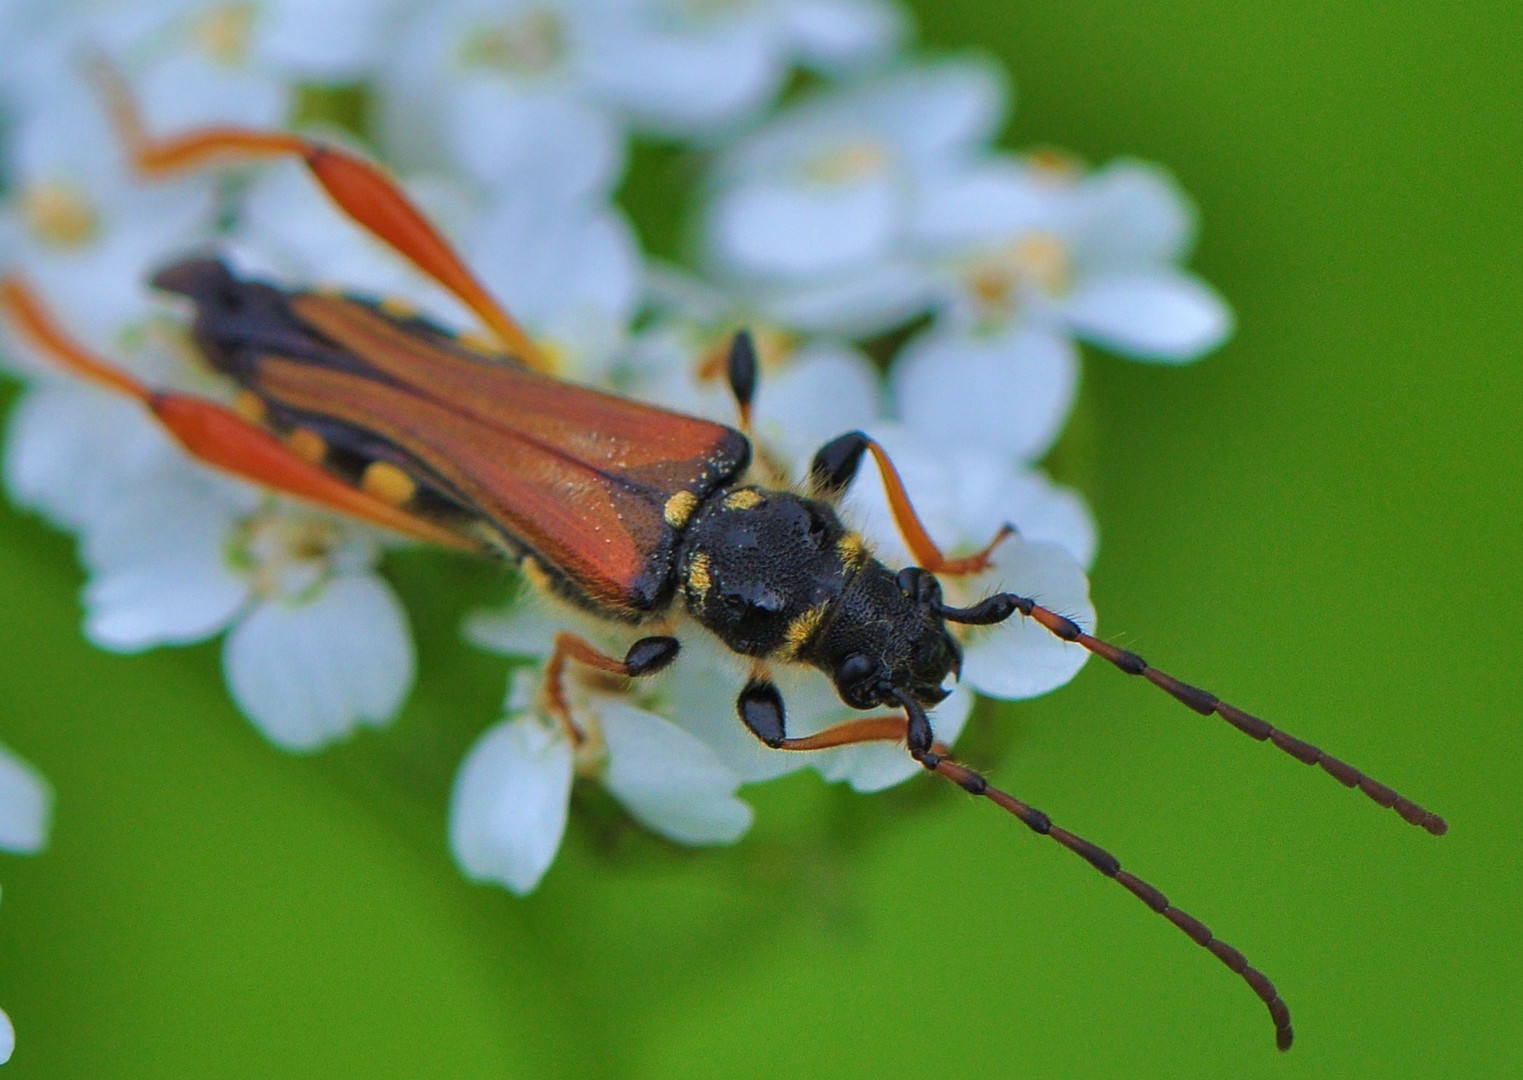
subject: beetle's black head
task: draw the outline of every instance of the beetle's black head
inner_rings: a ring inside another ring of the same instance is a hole
[[[790,493],[745,487],[716,497],[698,512],[685,537],[678,567],[688,610],[732,649],[747,656],[812,664],[832,679],[843,701],[856,708],[899,707],[896,690],[929,708],[946,697],[948,677],[960,672],[961,652],[938,611],[940,595],[932,576],[916,569],[897,575],[869,555],[861,539],[844,527],[828,504]]]
[[[899,707],[898,694],[906,694],[928,709],[947,697],[949,678],[961,674],[962,653],[938,610],[940,595],[933,576],[913,568],[897,575],[873,558],[862,566],[834,606],[830,620],[821,627],[806,659],[830,675],[842,700],[854,708]]]

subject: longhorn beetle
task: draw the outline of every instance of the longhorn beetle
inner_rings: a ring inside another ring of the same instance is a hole
[[[1238,974],[1268,1007],[1282,1051],[1293,1042],[1289,1011],[1271,982],[1239,953],[1104,851],[949,757],[926,715],[961,668],[961,649],[948,624],[991,625],[1021,615],[1186,704],[1331,775],[1436,836],[1448,830],[1444,820],[1332,756],[1100,639],[1029,597],[1001,592],[963,609],[945,604],[938,578],[983,570],[1008,529],[975,556],[947,558],[920,524],[895,468],[880,445],[859,431],[843,435],[818,450],[804,494],[748,482],[750,403],[755,384],[755,351],[746,333],[733,338],[728,365],[741,431],[555,380],[531,339],[490,297],[442,237],[382,171],[347,152],[285,133],[211,127],[167,138],[150,138],[121,80],[101,66],[114,123],[140,173],[160,177],[232,160],[299,159],[343,211],[472,308],[496,338],[487,346],[369,300],[242,281],[215,259],[193,259],[159,272],[153,284],[194,304],[193,340],[209,364],[242,387],[237,407],[147,386],[70,338],[19,275],[0,280],[0,308],[23,335],[65,369],[139,401],[193,457],[239,477],[425,541],[509,557],[538,586],[605,620],[640,627],[682,610],[754,665],[736,703],[739,719],[773,749],[804,751],[870,741],[900,741],[924,768],[996,804],[1111,877]],[[895,570],[879,561],[832,507],[869,455],[881,475],[898,528],[919,565]],[[784,700],[766,672],[768,663],[817,667],[852,708],[892,710],[799,738],[788,735]],[[631,679],[658,671],[676,659],[680,642],[664,634],[642,637],[620,659],[562,632],[546,671],[550,707],[575,735],[560,683],[569,661]]]

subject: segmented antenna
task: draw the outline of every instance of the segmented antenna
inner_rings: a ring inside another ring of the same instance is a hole
[[[1268,977],[1251,965],[1240,951],[1220,939],[1198,919],[1170,903],[1162,892],[1124,869],[1116,857],[1091,842],[1054,824],[1048,815],[991,785],[982,774],[933,750],[912,753],[922,765],[975,795],[983,796],[1009,812],[1037,834],[1046,835],[1085,860],[1102,874],[1118,882],[1153,911],[1158,913],[1241,978],[1268,1009],[1275,1028],[1276,1046],[1282,1051],[1290,1049],[1294,1036],[1289,1009]],[[895,694],[908,713],[908,731],[925,721],[924,709],[906,695]]]
[[[1002,622],[1016,612],[1031,618],[1062,640],[1074,642],[1129,675],[1141,676],[1201,715],[1216,715],[1254,739],[1271,744],[1302,763],[1320,767],[1348,788],[1357,788],[1378,805],[1392,809],[1406,821],[1440,837],[1448,831],[1447,821],[1345,762],[1198,687],[1186,683],[1149,665],[1141,656],[1098,639],[1082,631],[1076,623],[1026,597],[1002,592],[966,609],[939,606],[938,611],[949,621],[974,625],[987,625]]]

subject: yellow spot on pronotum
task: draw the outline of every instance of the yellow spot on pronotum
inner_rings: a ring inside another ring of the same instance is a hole
[[[519,567],[525,578],[536,588],[543,592],[549,592],[552,587],[552,582],[549,574],[537,559],[532,556],[524,556],[519,563]]]
[[[847,568],[854,568],[860,566],[865,560],[868,554],[865,542],[860,535],[848,532],[839,539],[836,544],[837,554]]]
[[[783,645],[778,650],[779,658],[790,660],[796,657],[807,644],[818,628],[825,614],[825,606],[821,605],[808,610],[793,620],[786,629]]]
[[[384,313],[397,319],[410,319],[416,317],[418,313],[418,309],[416,305],[405,299],[393,296],[382,299],[379,303],[379,309]]]
[[[236,395],[233,405],[234,411],[241,417],[253,424],[262,424],[267,416],[267,409],[264,400],[252,391],[242,390]]]
[[[368,493],[390,504],[400,506],[411,500],[417,491],[417,482],[399,467],[384,461],[374,461],[367,466],[361,478],[361,486]]]
[[[711,563],[707,555],[700,553],[691,558],[687,575],[687,582],[690,592],[695,594],[701,599],[705,598],[712,586]]]
[[[306,428],[296,428],[286,438],[287,447],[299,457],[312,464],[321,464],[327,456],[327,445],[324,439],[314,431]]]
[[[699,501],[694,493],[685,490],[675,493],[666,503],[663,510],[663,517],[666,523],[674,529],[679,529],[686,525],[693,512],[697,508]]]
[[[766,500],[760,492],[749,488],[736,491],[727,496],[724,501],[724,505],[727,509],[748,510],[760,505]]]

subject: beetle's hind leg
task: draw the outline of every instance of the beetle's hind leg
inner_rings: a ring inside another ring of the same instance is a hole
[[[112,122],[135,169],[146,177],[167,177],[221,164],[286,158],[300,160],[343,213],[391,247],[475,312],[514,356],[531,367],[546,371],[552,365],[521,326],[493,299],[438,230],[382,169],[350,153],[290,133],[215,125],[157,138],[148,133],[133,95],[119,71],[105,57],[95,57],[91,71],[100,86]]]
[[[276,436],[223,405],[187,394],[154,390],[108,360],[93,353],[65,331],[29,285],[18,276],[0,278],[0,314],[22,338],[63,371],[139,402],[193,458],[236,477],[423,541],[476,551],[479,545],[351,485],[295,453]]]

